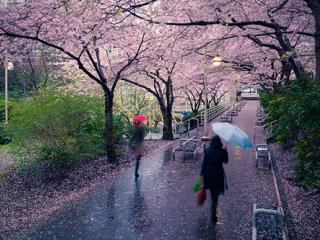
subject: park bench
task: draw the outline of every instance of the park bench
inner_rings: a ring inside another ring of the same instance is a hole
[[[246,102],[246,100],[242,100],[241,102],[240,100],[240,106],[243,107],[245,106]]]
[[[262,106],[260,105],[257,106],[256,117],[264,117],[266,113],[265,112]]]
[[[227,114],[221,115],[219,119],[219,122],[230,122],[231,124],[232,120],[232,116],[228,113]]]
[[[255,164],[258,169],[259,164],[259,160],[263,163],[267,162],[269,170],[270,168],[271,170],[271,155],[270,148],[268,144],[256,144],[255,147]]]
[[[282,212],[281,208],[277,207],[277,209],[261,208],[257,208],[257,204],[253,204],[252,226],[252,240],[256,240],[258,237],[258,220],[256,220],[260,217],[259,221],[260,229],[264,228],[264,229],[273,230],[273,236],[268,236],[270,238],[265,238],[268,239],[279,239],[280,236],[283,239],[287,239],[286,236],[284,229],[284,215]],[[263,220],[265,221],[260,221]]]
[[[257,110],[263,110],[263,108],[261,104],[258,104],[257,106]]]
[[[259,117],[263,117],[265,114],[263,110],[257,110],[256,116]]]
[[[232,116],[237,116],[237,110],[235,108],[231,108],[233,109],[229,110],[228,114]]]
[[[272,129],[274,126],[276,122],[277,124],[277,120],[275,120],[262,126],[263,128],[266,132],[267,144],[272,138]]]
[[[182,151],[183,153],[183,158],[185,161],[185,157],[186,153],[190,152],[194,154],[193,155],[194,159],[197,159],[197,155],[198,151],[202,148],[205,148],[205,143],[202,143],[201,140],[195,138],[195,136],[189,139],[180,139],[179,142],[179,146],[174,149],[173,150],[173,159],[175,159],[175,153],[178,151]]]
[[[238,112],[242,111],[241,110],[241,106],[242,105],[238,104],[235,106],[235,110]]]
[[[259,115],[258,114],[255,120],[255,125],[257,126],[261,126],[265,125],[265,121],[269,114],[265,114],[261,116]]]

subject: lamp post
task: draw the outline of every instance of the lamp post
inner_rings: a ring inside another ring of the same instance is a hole
[[[149,138],[152,139],[151,132],[151,118],[152,106],[152,102],[154,99],[155,98],[151,95],[147,95],[146,98],[148,100],[149,104],[149,113],[148,122],[149,134]]]
[[[237,75],[237,79],[236,79],[234,84],[236,99],[234,102],[236,103],[240,101],[241,99],[241,92],[240,81],[241,77],[238,73]]]
[[[8,121],[8,65],[7,67],[8,63],[7,58],[5,58],[4,66],[5,72],[5,122],[7,125]]]
[[[8,123],[8,63],[7,56],[5,56],[4,66],[5,72],[5,123]],[[4,0],[4,7],[7,7],[7,0]],[[7,51],[4,52],[7,53]]]
[[[13,70],[13,64],[9,61],[8,60],[6,56],[4,64],[5,74],[5,123],[8,123],[8,72],[9,70]]]
[[[205,98],[204,121],[204,134],[201,140],[206,141],[210,140],[210,138],[208,135],[208,96],[208,90],[207,86],[208,82],[208,66],[207,55],[207,51],[205,51],[205,66],[204,85],[204,92]],[[213,60],[213,66],[216,67],[221,65],[221,58],[219,57],[214,57]]]

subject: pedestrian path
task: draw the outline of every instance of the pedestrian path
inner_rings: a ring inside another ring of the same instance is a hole
[[[215,226],[210,223],[210,196],[202,207],[196,205],[196,195],[192,192],[193,184],[199,174],[202,157],[197,161],[191,158],[184,161],[180,158],[172,159],[172,149],[176,146],[172,145],[141,161],[140,179],[136,183],[133,178],[134,167],[128,169],[111,181],[105,183],[78,200],[70,203],[62,209],[55,212],[44,222],[32,228],[20,232],[11,239],[91,239],[218,239],[250,239],[252,227],[252,209],[254,203],[277,206],[276,198],[271,171],[258,171],[255,166],[254,155],[254,149],[244,150],[230,144],[227,147],[229,154],[229,162],[225,167],[229,188],[225,195],[220,197],[218,209],[219,223]],[[257,105],[257,101],[247,101],[246,105],[233,120],[233,123],[245,131],[253,140],[254,128],[254,122]],[[208,128],[212,137],[211,127]]]

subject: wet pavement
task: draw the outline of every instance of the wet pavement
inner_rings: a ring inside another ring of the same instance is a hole
[[[109,239],[251,239],[252,223],[252,214],[253,204],[272,206],[276,206],[276,196],[271,172],[267,170],[256,170],[254,156],[254,149],[244,150],[230,144],[227,147],[229,154],[229,162],[225,167],[229,188],[225,195],[219,198],[218,213],[219,223],[215,226],[210,223],[210,196],[202,207],[197,206],[196,195],[193,191],[193,184],[200,172],[202,156],[195,160],[190,156],[183,162],[182,154],[178,153],[175,160],[172,159],[172,149],[176,146],[177,142],[147,158],[142,158],[139,181],[135,182],[133,177],[134,167],[128,169],[112,181],[105,183],[78,200],[68,204],[62,209],[56,211],[45,221],[29,229],[24,230],[14,235],[11,239]],[[233,118],[233,123],[248,133],[253,141],[254,123],[257,105],[257,101],[248,101],[239,114]],[[202,131],[194,131],[198,136]]]

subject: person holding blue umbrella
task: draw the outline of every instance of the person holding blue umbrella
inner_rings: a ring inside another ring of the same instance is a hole
[[[228,163],[228,153],[226,149],[222,148],[223,145],[219,136],[215,135],[211,140],[209,147],[205,150],[204,159],[203,161],[200,175],[203,177],[203,184],[204,188],[210,190],[212,203],[211,206],[211,219],[212,223],[216,224],[218,220],[217,217],[217,211],[218,199],[219,195],[223,193],[228,188],[227,185],[225,174],[223,167],[223,163]]]

